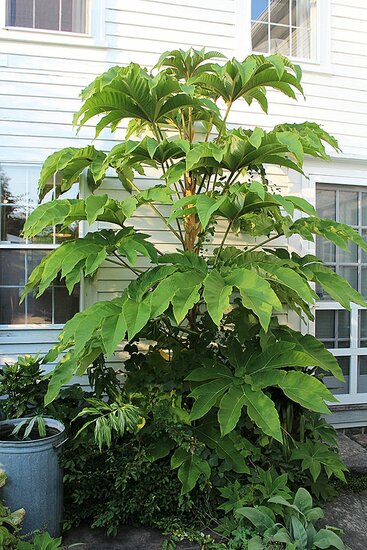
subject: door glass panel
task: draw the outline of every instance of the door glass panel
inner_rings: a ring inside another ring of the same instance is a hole
[[[348,242],[348,246],[349,250],[347,251],[344,250],[339,248],[339,262],[342,263],[358,263],[358,248],[356,244]]]
[[[339,221],[353,226],[358,225],[358,193],[349,191],[339,191]]]
[[[358,269],[357,267],[347,266],[340,266],[339,269],[339,275],[348,281],[351,286],[355,289],[358,290]]]
[[[324,262],[329,263],[336,263],[336,246],[330,242],[321,237],[317,236],[316,239],[316,256],[323,259]]]
[[[362,225],[367,226],[367,193],[362,193]]]
[[[330,190],[318,189],[317,192],[317,210],[320,217],[335,220],[336,218],[336,193],[334,190]]]

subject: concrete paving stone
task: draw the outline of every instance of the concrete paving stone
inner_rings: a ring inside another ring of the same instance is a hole
[[[348,468],[351,472],[360,473],[367,473],[367,449],[354,440],[345,435],[340,434],[338,437],[338,444],[341,456],[341,457]]]
[[[367,530],[367,491],[363,491],[359,493],[345,492],[325,506],[325,519],[324,524],[340,528],[344,531],[343,541],[353,550],[366,550],[367,546],[366,536]]]
[[[81,525],[69,531],[63,538],[63,542],[67,549],[71,544],[82,543],[79,550],[161,550],[164,538],[159,531],[142,527],[132,527],[122,526],[116,537],[107,537],[102,529],[92,529],[87,525]],[[199,550],[199,546],[189,542],[183,542],[178,545],[178,549],[183,550]]]

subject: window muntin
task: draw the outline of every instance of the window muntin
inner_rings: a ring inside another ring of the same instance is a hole
[[[10,27],[38,29],[55,31],[70,32],[84,34],[87,32],[87,0],[7,0],[6,19],[6,25]]]
[[[56,226],[48,229],[31,240],[23,238],[21,233],[25,222],[30,213],[37,206],[37,184],[40,168],[36,166],[9,165],[0,167],[0,325],[47,324],[63,324],[79,310],[79,288],[76,288],[70,297],[65,286],[61,281],[55,282],[39,299],[35,299],[32,295],[28,295],[23,303],[18,304],[29,275],[47,253],[61,242],[78,236],[78,225],[74,224],[63,230]],[[55,195],[56,188],[60,182],[55,177],[50,183],[50,190],[44,201],[51,200]],[[71,190],[68,194],[70,198],[76,196],[75,191]]]
[[[257,53],[271,54],[278,53],[283,55],[306,59],[310,59],[315,57],[313,36],[311,34],[315,32],[314,25],[314,10],[316,6],[316,0],[251,0],[251,28],[252,50]]]
[[[319,297],[315,319],[315,334],[336,357],[343,371],[346,380],[344,384],[329,375],[324,378],[326,385],[336,394],[342,395],[350,402],[358,402],[360,394],[367,394],[367,310],[357,305],[352,305],[351,312],[347,312],[334,302],[330,296],[317,287],[316,290]],[[320,216],[351,225],[366,239],[367,233],[367,188],[348,185],[337,185],[325,184],[316,186],[316,207]],[[322,259],[331,269],[348,280],[351,285],[367,298],[367,254],[355,245],[349,245],[350,252],[341,250],[319,236],[316,240],[316,255]]]

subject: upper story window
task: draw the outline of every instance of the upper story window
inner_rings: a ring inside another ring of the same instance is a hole
[[[317,0],[251,0],[251,27],[252,49],[255,53],[272,54],[278,53],[287,56],[306,59],[313,59],[315,55],[316,24],[315,20],[316,16]]]
[[[87,32],[87,0],[7,0],[6,19],[6,26],[11,27],[37,29],[78,33],[83,34]]]

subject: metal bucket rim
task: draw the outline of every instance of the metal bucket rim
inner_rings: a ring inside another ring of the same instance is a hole
[[[57,440],[64,434],[65,428],[64,424],[57,420],[49,417],[44,417],[46,427],[57,429],[58,433],[43,438],[30,440],[24,440],[2,441],[0,438],[0,446],[15,446],[38,445],[47,444]],[[0,427],[7,424],[13,425],[15,426],[21,422],[26,418],[32,418],[30,417],[22,417],[24,418],[10,419],[0,421]]]

